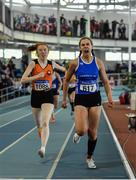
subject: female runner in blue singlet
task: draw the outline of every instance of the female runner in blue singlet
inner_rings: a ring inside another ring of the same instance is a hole
[[[94,56],[93,49],[93,45],[92,40],[88,37],[82,37],[79,42],[80,54],[78,58],[72,61],[71,62],[64,81],[63,88],[63,98],[62,107],[66,108],[66,104],[67,104],[66,100],[69,82],[73,74],[77,75],[76,76],[77,81],[76,85],[75,106],[75,126],[76,132],[73,137],[73,141],[74,143],[78,143],[80,139],[80,137],[84,135],[86,133],[88,133],[88,142],[87,155],[86,160],[88,168],[96,168],[95,162],[94,161],[92,157],[96,146],[97,140],[97,132],[100,118],[101,108],[101,99],[98,81],[99,76],[100,74],[107,95],[109,108],[113,106],[112,93],[108,78],[102,60]]]

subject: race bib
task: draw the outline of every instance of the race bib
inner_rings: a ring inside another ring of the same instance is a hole
[[[35,90],[40,90],[38,91],[43,90],[45,90],[46,91],[50,89],[50,86],[49,81],[45,80],[37,80],[35,83]]]
[[[52,84],[52,88],[55,89],[56,89],[56,84]]]
[[[87,85],[83,84],[85,85],[81,84],[80,86],[80,90],[86,92],[95,92],[97,89],[96,84]]]

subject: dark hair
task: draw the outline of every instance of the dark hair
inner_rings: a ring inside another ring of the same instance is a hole
[[[91,52],[93,57],[94,56],[95,56],[93,48]]]
[[[83,40],[88,39],[90,42],[92,46],[93,44],[93,43],[91,39],[92,38],[90,38],[86,36],[85,36],[81,38],[79,42],[79,48],[81,44],[82,39]]]
[[[79,58],[81,56],[82,52],[80,49]]]
[[[93,47],[93,43],[91,39],[92,38],[90,38],[86,36],[85,36],[81,38],[79,42],[79,48],[81,44],[81,41],[86,39],[90,41],[90,42]],[[93,49],[92,50],[92,55],[95,56]],[[82,53],[82,51],[80,51],[79,56],[80,57]]]

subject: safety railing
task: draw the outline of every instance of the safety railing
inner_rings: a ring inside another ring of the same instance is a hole
[[[21,86],[19,88],[15,88],[15,86],[11,86],[1,89],[0,90],[0,103],[2,103],[11,99],[15,99],[14,98],[30,94],[28,90],[28,88]]]

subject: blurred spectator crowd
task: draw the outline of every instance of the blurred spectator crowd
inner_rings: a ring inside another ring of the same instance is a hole
[[[23,14],[17,14],[14,18],[14,29],[16,30],[23,31],[27,32],[40,33],[48,35],[57,35],[57,20],[53,13],[50,17],[44,16],[42,17],[37,14],[31,15],[30,15],[22,13]],[[122,18],[119,22],[116,20],[111,21],[110,23],[108,19],[99,21],[94,18],[96,17],[91,17],[90,20],[90,30],[91,38],[110,39],[118,39],[123,40],[128,39],[126,35],[128,30],[128,25],[124,23],[124,21]],[[77,16],[72,20],[67,19],[64,15],[65,14],[61,14],[60,19],[60,35],[62,36],[75,37],[80,37],[85,36],[86,32],[86,27],[87,19],[86,19],[83,14],[79,19]],[[135,41],[136,39],[136,22],[133,26],[133,32],[132,37]]]
[[[7,64],[5,64],[1,59],[0,62],[0,103],[16,97],[28,94],[30,94],[28,89],[29,85],[22,86],[20,82],[20,77],[21,79],[24,63],[22,60],[22,71],[21,69],[17,69],[15,63],[14,65],[13,61],[15,58],[16,57],[11,57],[11,60],[10,58]],[[21,59],[23,60],[23,58]]]

